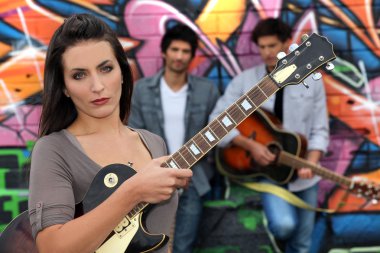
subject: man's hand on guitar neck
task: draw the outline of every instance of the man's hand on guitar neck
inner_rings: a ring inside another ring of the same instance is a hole
[[[312,163],[317,164],[319,161],[322,155],[322,152],[318,150],[309,150],[307,156],[307,160]],[[314,175],[314,174],[310,168],[299,168],[297,171],[299,177],[303,179],[309,179],[313,177]]]
[[[232,143],[248,151],[256,163],[262,166],[266,166],[275,161],[276,156],[270,152],[270,150],[264,145],[250,138],[248,138],[242,135],[237,135],[232,141]]]

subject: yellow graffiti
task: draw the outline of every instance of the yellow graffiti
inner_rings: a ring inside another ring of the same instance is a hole
[[[235,0],[232,5],[230,0],[210,0],[207,4],[198,18],[195,22],[204,33],[207,34],[211,41],[216,45],[216,38],[224,42],[228,40],[228,39],[241,24],[246,12],[246,1],[242,0]]]

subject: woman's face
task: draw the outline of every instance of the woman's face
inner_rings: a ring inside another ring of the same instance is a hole
[[[110,44],[105,41],[92,41],[87,41],[81,42],[72,47],[68,48],[62,56],[64,81],[65,85],[64,93],[72,100],[78,112],[78,118],[84,118],[88,117],[97,118],[104,118],[114,116],[119,117],[119,103],[121,95],[121,91],[122,75],[120,67]]]

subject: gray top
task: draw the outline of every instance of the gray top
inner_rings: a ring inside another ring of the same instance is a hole
[[[137,81],[134,87],[131,104],[131,112],[128,121],[128,125],[135,128],[145,129],[160,136],[165,140],[164,127],[164,117],[160,92],[160,80],[163,75],[163,69],[155,75],[151,77],[143,78]],[[185,112],[185,137],[184,144],[204,128],[208,123],[208,118],[216,102],[219,97],[219,93],[212,81],[205,78],[188,75],[188,88]],[[207,160],[206,156],[193,166],[193,176],[191,181],[200,196],[202,196],[210,190],[209,180],[213,174],[213,170]]]
[[[32,152],[30,184],[29,207],[29,214],[34,238],[38,232],[47,227],[58,224],[63,224],[74,219],[75,205],[83,200],[88,189],[93,179],[101,167],[86,155],[76,138],[66,130],[62,130],[40,138],[36,143]],[[172,198],[155,206],[150,212],[147,218],[146,225],[149,232],[154,233],[163,233],[169,235],[174,220],[178,202],[178,194],[176,193]],[[167,154],[166,145],[160,137],[145,130],[138,130],[136,129],[151,155],[153,159]],[[156,252],[167,252],[167,245],[166,246]]]

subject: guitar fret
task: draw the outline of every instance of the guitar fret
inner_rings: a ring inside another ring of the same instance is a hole
[[[179,151],[181,154],[189,164],[194,164],[197,160],[197,159],[186,146],[183,146]]]
[[[210,128],[215,135],[216,136],[217,136],[219,140],[224,137],[227,133],[227,131],[221,124],[218,120],[213,120],[210,124]]]
[[[255,107],[256,109],[258,107],[252,99],[248,96],[248,91],[245,96],[246,96],[246,97]],[[251,89],[251,91],[252,91],[252,90]],[[250,91],[249,90],[249,92],[250,92]]]
[[[244,96],[239,99],[236,103],[241,111],[245,114],[245,118],[246,117],[252,113],[257,108],[255,104],[251,103],[249,99],[245,94]]]
[[[243,121],[246,117],[246,116],[243,111],[242,111],[238,105],[234,104],[234,105],[227,109],[226,111],[229,116],[234,120],[235,124],[238,124]]]
[[[215,134],[210,128],[211,127],[206,127],[205,129],[201,131],[201,134],[206,140],[210,145],[211,148],[212,146],[216,145],[217,141],[219,140],[217,136]]]
[[[266,77],[264,82],[260,83],[259,85],[264,94],[268,97],[275,93],[279,88],[272,80],[271,78],[267,77]]]
[[[196,159],[200,158],[203,154],[201,150],[199,148],[194,141],[191,141],[187,143],[186,146],[189,150],[189,151]]]
[[[145,206],[146,205],[142,202],[137,205],[139,210],[138,209],[139,213]]]
[[[268,98],[268,97],[265,92],[261,89],[260,85],[257,85],[257,88],[263,93],[266,98]]]
[[[176,153],[171,156],[171,159],[168,160],[169,164],[169,167],[172,168],[176,168],[176,169],[180,168],[180,167],[174,157],[174,156]]]
[[[258,103],[256,104],[261,105],[267,98],[267,97],[263,92],[261,89],[254,89],[250,91],[247,94],[248,97],[252,100],[258,101]]]
[[[191,165],[182,154],[178,151],[179,152],[177,152],[186,163],[188,166],[192,166]]]
[[[177,152],[173,154],[172,157],[177,166],[176,168],[187,168],[189,164],[187,162],[182,156],[182,155],[178,153],[180,152]]]
[[[236,125],[236,123],[232,121],[231,122],[231,117],[225,112],[218,117],[217,118],[217,119],[220,123],[224,129],[226,129],[227,132],[231,131]]]
[[[227,134],[228,131],[223,125],[221,121],[218,119],[217,120],[217,121],[220,125],[225,131]]]
[[[233,115],[230,115],[226,110],[225,114],[226,112],[226,117],[227,115],[229,119],[233,121],[233,122],[236,127],[237,124],[234,117],[231,116]]]
[[[167,162],[169,161],[165,161],[165,162],[161,164],[161,166],[166,168],[170,168],[170,166]]]
[[[193,140],[202,151],[203,153],[207,153],[209,150],[210,146],[208,142],[203,138],[201,134],[197,134],[197,135],[193,137]]]

